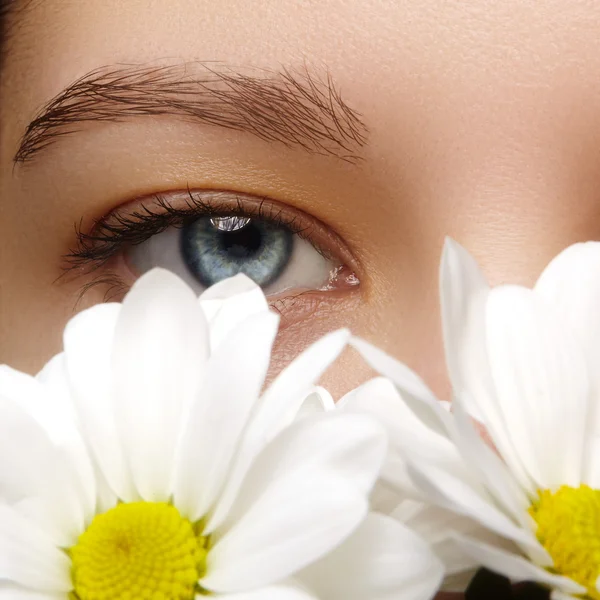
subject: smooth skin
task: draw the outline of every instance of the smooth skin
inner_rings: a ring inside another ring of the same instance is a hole
[[[227,190],[267,196],[324,223],[340,237],[340,254],[350,253],[361,287],[317,294],[309,301],[283,311],[283,326],[276,352],[276,369],[324,332],[346,325],[412,366],[442,397],[448,394],[442,350],[438,292],[438,267],[444,236],[452,236],[475,254],[493,285],[506,281],[530,285],[553,255],[573,242],[600,238],[600,3],[590,0],[418,1],[264,0],[260,2],[184,0],[25,1],[11,23],[0,89],[0,361],[33,373],[60,349],[62,328],[75,311],[102,301],[105,291],[94,287],[76,302],[89,275],[60,280],[62,257],[75,243],[74,223],[90,226],[93,220],[142,195],[190,188]],[[258,139],[251,134],[191,123],[167,116],[137,117],[125,122],[82,125],[78,133],[63,138],[26,165],[12,162],[24,130],[43,105],[75,80],[96,69],[120,63],[153,65],[209,61],[240,70],[308,69],[318,77],[330,75],[346,104],[359,113],[368,130],[368,143],[360,149],[360,161],[349,162]],[[371,375],[359,358],[349,350],[323,380],[337,397]]]

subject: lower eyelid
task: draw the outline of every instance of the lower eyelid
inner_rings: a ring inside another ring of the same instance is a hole
[[[268,298],[270,308],[281,316],[279,334],[285,334],[288,329],[295,332],[294,326],[299,325],[308,320],[326,322],[337,321],[339,325],[330,326],[325,329],[330,329],[343,326],[348,326],[356,316],[362,302],[360,294],[350,293],[346,289],[325,292],[317,290],[309,290],[290,294],[285,296]]]

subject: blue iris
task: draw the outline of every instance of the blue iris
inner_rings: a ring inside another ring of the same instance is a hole
[[[186,226],[182,230],[180,239],[182,256],[188,268],[203,286],[207,287],[239,273],[244,273],[263,288],[277,280],[289,263],[293,250],[294,234],[288,229],[263,220],[235,217],[201,218]]]

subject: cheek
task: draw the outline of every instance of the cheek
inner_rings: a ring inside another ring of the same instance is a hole
[[[0,364],[5,363],[12,367],[31,374],[38,372],[50,358],[62,350],[62,336],[65,325],[78,312],[103,301],[103,290],[91,291],[78,302],[82,282],[54,284],[57,274],[49,275],[47,270],[35,263],[23,266],[4,277],[4,272],[0,278]]]
[[[305,313],[303,319],[295,321],[291,319],[291,313],[282,312],[280,330],[274,346],[268,378],[269,383],[288,364],[305,349],[324,335],[341,328],[348,328],[354,333],[361,329],[361,322],[369,321],[369,307],[362,299],[360,293],[346,294],[344,300],[333,293],[322,295],[321,299],[309,314]],[[370,378],[374,374],[353,349],[347,349],[329,368],[318,383],[325,387],[336,400],[356,386]]]
[[[36,301],[31,301],[30,292],[17,289],[14,294],[0,294],[0,303],[2,307],[2,317],[0,323],[0,363],[5,363],[14,368],[33,374],[40,370],[46,361],[53,355],[60,351],[62,329],[69,317],[60,310],[52,310],[48,302],[44,301],[45,294],[38,294]]]
[[[359,294],[344,301],[331,297],[328,302],[321,302],[318,308],[301,320],[294,322],[286,322],[287,314],[282,314],[282,326],[274,347],[272,363],[269,373],[269,381],[294,358],[308,346],[327,333],[340,328],[349,328],[352,333],[374,343],[394,357],[406,363],[421,376],[439,398],[448,398],[450,388],[445,369],[438,303],[436,294],[427,294],[423,279],[420,284],[411,287],[412,294],[407,294],[390,286],[385,295]],[[362,383],[377,375],[352,348],[347,348],[324,374],[319,383],[327,389],[336,400]]]

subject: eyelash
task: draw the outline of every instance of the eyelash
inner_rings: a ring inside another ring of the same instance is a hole
[[[188,199],[186,208],[177,208],[170,205],[162,194],[152,195],[152,204],[160,208],[160,212],[156,212],[147,205],[141,205],[140,209],[128,215],[113,213],[106,218],[102,218],[95,221],[89,234],[82,231],[81,223],[76,226],[77,246],[64,255],[66,271],[87,267],[87,272],[92,272],[104,265],[116,254],[127,246],[140,244],[170,227],[182,228],[200,218],[235,216],[264,220],[275,225],[287,228],[293,233],[309,239],[311,226],[300,226],[295,217],[284,214],[283,210],[274,205],[264,198],[254,207],[245,205],[240,198],[232,194],[237,203],[236,207],[217,200],[197,197],[188,189]],[[329,256],[322,248],[315,249],[324,255]]]

